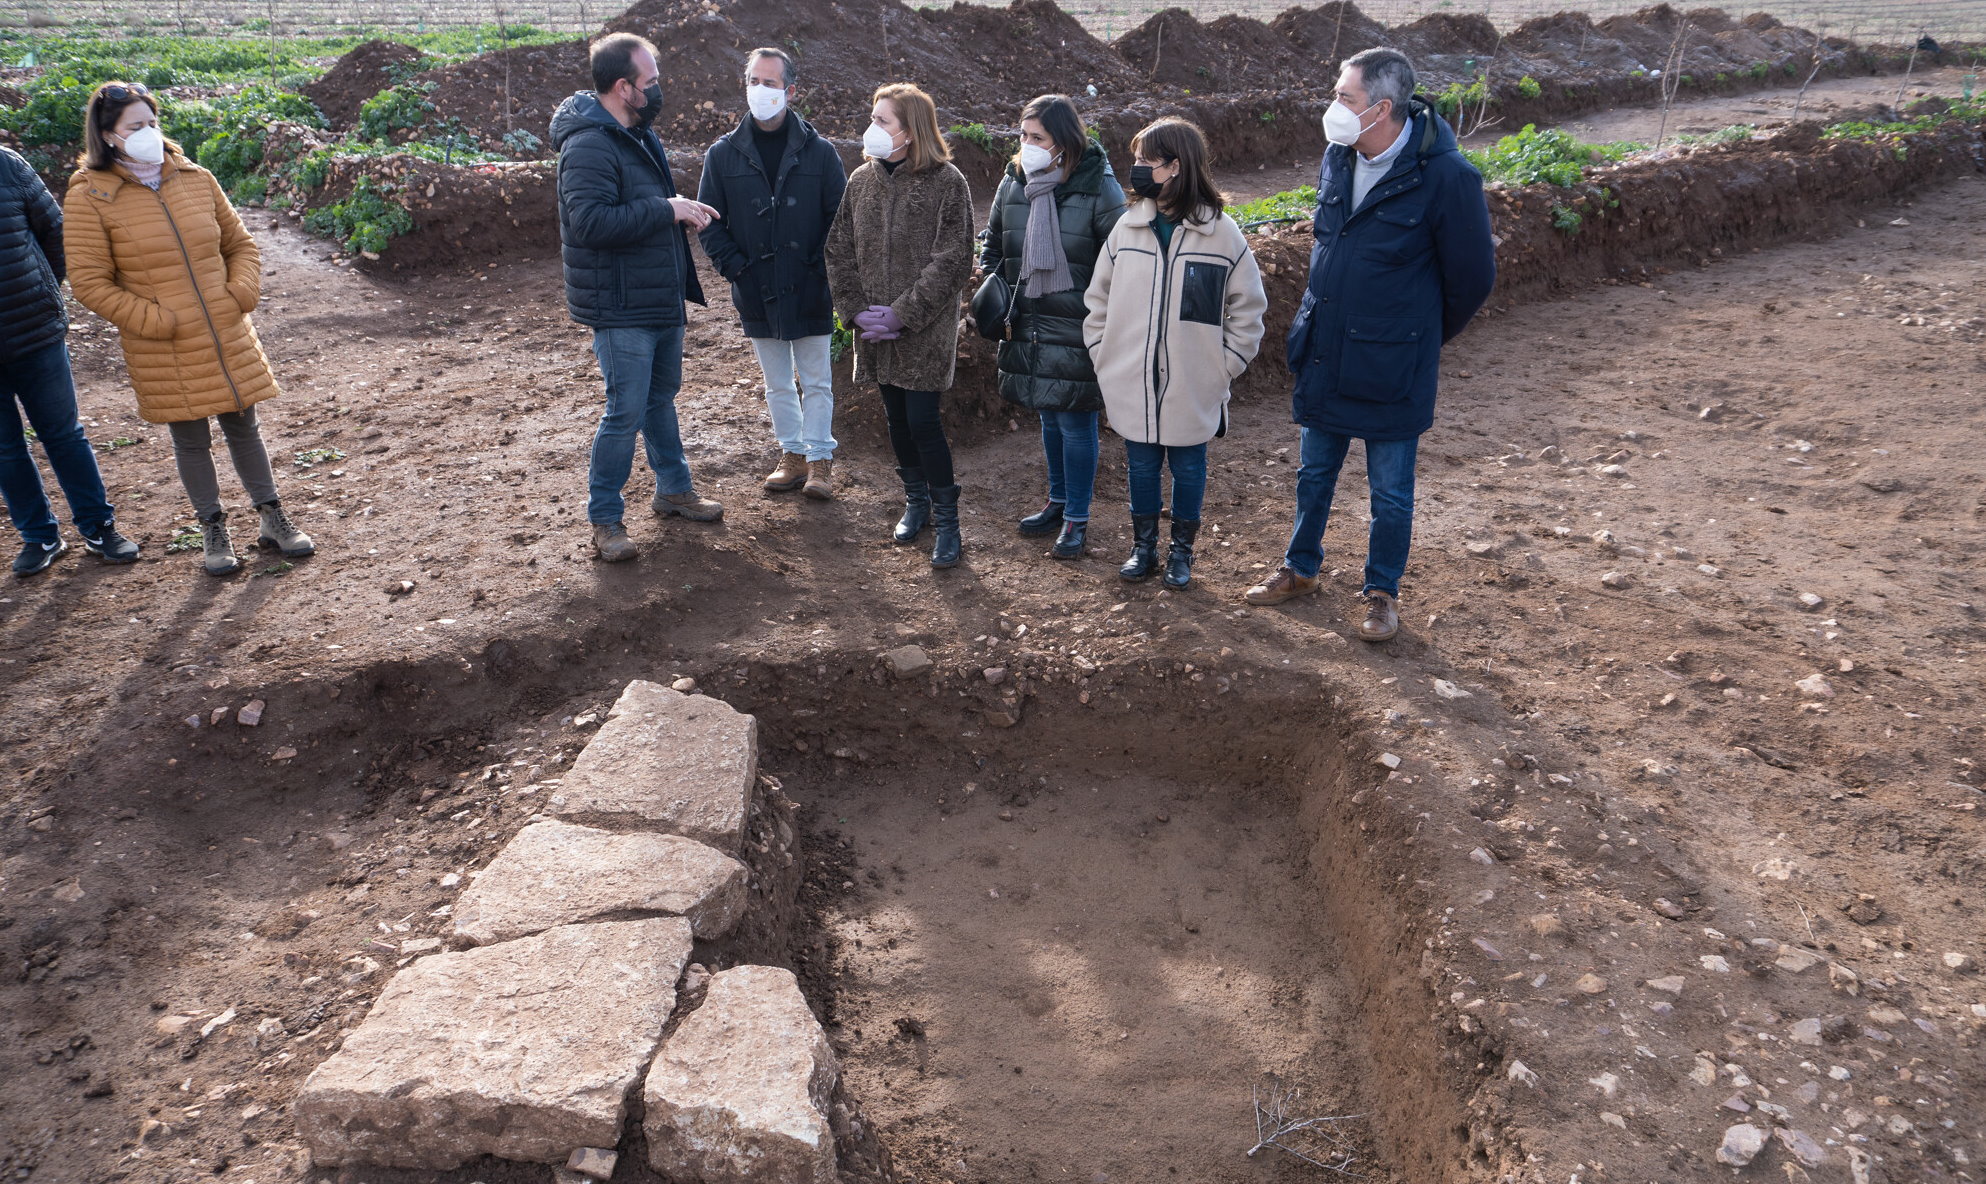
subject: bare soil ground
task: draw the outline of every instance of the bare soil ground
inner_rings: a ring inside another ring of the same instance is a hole
[[[270,267],[259,325],[287,391],[263,416],[272,451],[338,447],[344,459],[286,469],[283,494],[321,553],[214,581],[164,544],[186,516],[164,431],[137,421],[110,333],[85,321],[73,337],[82,398],[124,528],[148,549],[133,569],[75,557],[0,592],[1,807],[0,1165],[29,1180],[540,1180],[543,1170],[483,1163],[447,1175],[307,1170],[285,1109],[298,1082],[361,1017],[409,940],[441,932],[457,877],[489,859],[628,677],[685,674],[765,721],[768,768],[810,812],[809,920],[792,951],[905,1180],[1300,1179],[1293,1163],[1246,1159],[1248,1076],[1288,1070],[1321,1106],[1369,1114],[1360,1167],[1379,1179],[1709,1180],[1729,1098],[1781,1107],[1829,1152],[1812,1180],[1848,1180],[1851,1158],[1888,1182],[1975,1180],[1986,1149],[1980,977],[1981,931],[1980,681],[1969,660],[1986,637],[1980,401],[1986,382],[1986,181],[1970,177],[1865,216],[1848,232],[1487,316],[1447,352],[1441,420],[1423,442],[1421,510],[1400,639],[1369,648],[1349,637],[1364,539],[1355,462],[1329,536],[1326,592],[1278,611],[1245,608],[1235,595],[1275,563],[1288,531],[1297,441],[1280,398],[1244,402],[1217,446],[1195,586],[1181,593],[1122,586],[1122,455],[1107,446],[1092,557],[1059,565],[1010,529],[1043,495],[1037,444],[1019,419],[960,448],[968,560],[947,574],[886,540],[897,497],[867,390],[844,389],[843,499],[827,505],[757,492],[774,455],[752,358],[726,307],[694,314],[681,407],[698,484],[730,506],[718,526],[629,517],[642,559],[606,568],[586,556],[583,473],[600,396],[585,332],[566,320],[551,258],[418,279],[353,273],[281,218],[250,216]],[[940,661],[932,682],[889,682],[873,656],[912,640]],[[1763,941],[1810,947],[1856,976],[1781,970]],[[1776,1148],[1751,1173],[1801,1178]],[[265,700],[259,728],[231,712]],[[1685,976],[1680,998],[1645,984]]]

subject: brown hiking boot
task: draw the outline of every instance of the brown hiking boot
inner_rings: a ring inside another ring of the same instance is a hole
[[[1250,604],[1263,605],[1277,605],[1298,596],[1316,592],[1321,582],[1315,577],[1304,577],[1285,566],[1279,566],[1275,573],[1266,581],[1251,588],[1244,594],[1244,600]]]
[[[807,497],[817,500],[834,500],[835,496],[832,475],[833,459],[828,459],[807,462],[807,472],[803,492]]]
[[[595,524],[592,531],[592,542],[599,560],[610,563],[626,561],[638,557],[639,550],[632,542],[621,523]]]
[[[692,491],[684,493],[669,495],[656,494],[651,503],[654,513],[659,516],[679,515],[693,521],[710,522],[721,519],[724,509],[721,503],[705,498]]]
[[[1397,609],[1397,598],[1380,591],[1372,591],[1365,594],[1368,614],[1358,630],[1361,640],[1376,642],[1389,639],[1397,633],[1399,625]]]
[[[809,479],[809,464],[804,455],[788,452],[782,452],[779,464],[764,480],[763,487],[767,493],[785,492],[799,488]]]

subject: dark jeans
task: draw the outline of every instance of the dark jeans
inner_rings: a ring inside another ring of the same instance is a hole
[[[939,393],[909,390],[888,384],[880,384],[891,444],[899,466],[921,470],[927,482],[934,488],[948,488],[955,483],[952,454],[942,424]]]
[[[86,536],[91,536],[114,519],[93,450],[80,422],[66,343],[59,342],[0,364],[0,487],[13,525],[25,540],[52,545],[59,537],[56,520],[23,431],[22,412],[37,435],[53,473],[69,505],[74,525]]]
[[[177,471],[197,517],[209,519],[222,510],[217,473],[212,457],[211,428],[207,418],[169,423]],[[253,506],[258,506],[277,500],[276,481],[261,437],[255,406],[239,411],[216,415],[237,474]]]
[[[1201,516],[1206,485],[1207,443],[1190,446],[1169,446],[1126,440],[1127,474],[1132,515],[1158,515],[1162,509],[1161,468],[1169,465],[1172,476],[1172,516],[1174,521],[1198,521]]]
[[[1063,517],[1068,521],[1085,522],[1089,519],[1099,458],[1099,415],[1095,412],[1066,412],[1044,411],[1039,413],[1049,480],[1049,501],[1064,504]]]
[[[1411,542],[1418,437],[1401,440],[1364,442],[1372,516],[1363,591],[1382,591],[1397,597]],[[1322,544],[1337,480],[1353,437],[1303,427],[1301,431],[1301,464],[1297,487],[1297,515],[1284,563],[1299,575],[1314,578],[1322,566]]]
[[[606,403],[593,443],[589,471],[588,522],[602,525],[622,522],[626,506],[622,492],[630,476],[637,431],[641,436],[658,495],[689,493],[694,485],[684,454],[675,404],[681,381],[683,327],[665,329],[613,328],[594,330],[593,348],[605,383]]]

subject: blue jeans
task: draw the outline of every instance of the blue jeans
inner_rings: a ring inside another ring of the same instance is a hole
[[[1380,591],[1397,597],[1411,542],[1414,501],[1414,484],[1418,437],[1400,440],[1364,442],[1372,517],[1363,592]],[[1302,427],[1301,432],[1301,463],[1297,487],[1297,515],[1284,563],[1299,575],[1314,579],[1322,566],[1322,544],[1337,480],[1353,437]]]
[[[1047,463],[1050,501],[1063,504],[1065,521],[1085,522],[1089,519],[1099,458],[1099,416],[1097,412],[1065,412],[1041,411],[1040,415],[1043,447]]]
[[[1207,443],[1190,446],[1169,446],[1126,440],[1127,475],[1132,515],[1158,515],[1162,508],[1161,467],[1169,464],[1172,476],[1172,516],[1174,521],[1198,521],[1201,517],[1206,483]]]
[[[594,438],[589,473],[588,521],[596,525],[622,522],[625,510],[622,491],[631,473],[636,432],[640,432],[659,496],[691,492],[693,486],[680,435],[675,403],[681,380],[683,327],[595,329],[593,347],[606,387],[606,405]]]
[[[50,545],[59,539],[57,523],[22,428],[22,411],[41,443],[51,469],[69,505],[75,527],[88,537],[113,521],[113,514],[93,451],[80,422],[66,343],[59,342],[0,364],[0,486],[12,524],[25,540]]]

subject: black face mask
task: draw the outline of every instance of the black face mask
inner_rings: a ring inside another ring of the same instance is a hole
[[[652,125],[659,113],[663,102],[663,92],[659,81],[640,91],[647,105],[633,112],[638,127],[646,128]]]
[[[1156,182],[1153,178],[1153,166],[1141,165],[1133,165],[1131,172],[1131,188],[1136,195],[1145,198],[1158,199],[1164,188],[1164,183]]]

